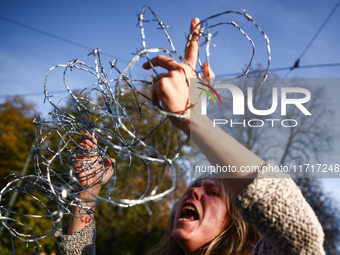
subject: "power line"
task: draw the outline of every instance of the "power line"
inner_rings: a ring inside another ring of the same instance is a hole
[[[44,35],[61,41],[68,43],[87,50],[92,51],[93,51],[94,48],[68,39],[54,34],[50,33],[34,27],[27,25],[11,19],[5,18],[7,17],[0,16],[0,19],[16,25],[27,29]],[[123,62],[129,63],[131,61],[126,60],[114,55],[103,52],[100,54],[102,54],[115,59],[118,59]]]
[[[8,95],[10,94],[6,95],[0,95],[0,99],[3,98],[7,98],[19,96],[19,97],[34,96],[42,96],[45,94],[42,92],[33,92],[31,93],[14,94]],[[53,91],[49,92],[49,94],[54,95],[68,92],[65,90],[59,90],[57,91]]]
[[[340,66],[340,63],[327,63],[325,64],[320,64],[306,65],[300,66],[297,68],[305,69],[312,68],[316,68],[333,67]],[[27,96],[32,96],[43,95],[43,93],[41,92],[34,92],[30,93],[14,94],[0,95],[0,98],[8,98],[18,96],[26,97]],[[280,68],[275,68],[269,69],[270,72],[274,72],[281,71],[289,70],[291,67],[278,67]],[[228,74],[221,74],[215,76],[217,77],[236,76],[240,75],[242,73],[230,73]],[[67,92],[66,90],[58,90],[56,91],[50,91],[49,94],[51,95],[55,95],[64,93],[68,93]],[[263,70],[257,70],[249,71],[248,74],[260,73],[266,71],[266,69],[261,69]]]
[[[293,66],[291,66],[289,70],[286,74],[285,77],[287,77],[290,73],[293,70],[299,67],[301,58],[303,57],[312,44],[318,36],[329,20],[336,10],[340,4],[340,0],[339,0],[331,11],[326,18],[310,41],[295,62]]]
[[[340,66],[340,63],[328,63],[326,64],[320,64],[308,65],[304,65],[296,67],[297,68],[303,68],[301,69],[308,68],[318,68],[331,67]],[[278,68],[274,68],[268,70],[271,72],[282,71],[289,70],[292,68],[290,67],[280,67]],[[241,74],[243,74],[239,72],[237,73],[233,73],[216,75],[216,77],[231,76],[237,76]],[[266,69],[262,69],[264,70],[257,70],[249,71],[248,74],[252,74],[266,71]]]
[[[298,59],[300,59],[304,56],[306,52],[310,47],[315,40],[318,36],[329,20],[340,4],[340,0],[339,0],[327,17],[315,34],[306,47],[303,51]]]

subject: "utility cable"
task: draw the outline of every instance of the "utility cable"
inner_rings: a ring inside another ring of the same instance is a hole
[[[340,66],[340,63],[327,63],[325,64],[319,64],[307,65],[299,66],[298,68],[304,69],[311,68],[318,68],[333,67]],[[43,94],[40,92],[31,92],[33,93],[14,94],[0,95],[0,99],[2,98],[6,98],[18,96],[26,97],[27,96],[35,96]],[[278,68],[274,68],[268,70],[271,72],[283,71],[288,70],[292,67],[280,67]],[[217,77],[223,77],[236,76],[242,74],[240,73],[230,73],[226,74],[221,74],[215,76]],[[248,74],[261,73],[266,71],[266,69],[261,69],[263,70],[253,70],[248,72]],[[50,93],[55,94],[67,93],[67,91],[63,90],[59,90],[57,91],[50,91]]]
[[[2,16],[0,16],[0,19],[16,25],[27,29],[44,35],[61,41],[71,44],[84,49],[88,50],[92,52],[94,48],[68,39],[39,29],[22,23]],[[103,55],[105,55],[111,58],[117,59],[123,62],[128,63],[130,62],[127,60],[111,54],[103,52],[100,53]]]
[[[328,22],[331,17],[334,13],[340,4],[340,0],[339,0],[331,11],[326,18],[315,34],[302,52],[301,54],[295,62],[293,66],[291,67],[290,68],[288,72],[286,73],[285,78],[289,75],[291,71],[299,67],[300,67],[300,61],[307,51],[311,46],[322,30]]]
[[[306,65],[295,67],[298,68],[318,68],[331,67],[340,66],[340,63],[328,63],[326,64],[322,64]],[[274,72],[281,71],[289,70],[292,68],[290,67],[280,67],[278,68],[273,68],[269,69],[270,72]],[[240,74],[240,72],[236,73],[232,73],[216,75],[216,77],[221,77],[236,76]],[[267,70],[265,69],[261,70],[253,70],[248,72],[248,74],[251,74],[264,72]]]

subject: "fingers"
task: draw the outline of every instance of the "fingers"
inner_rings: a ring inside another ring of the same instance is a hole
[[[152,66],[156,67],[159,66],[164,68],[170,71],[178,69],[179,65],[175,60],[169,57],[167,57],[163,55],[160,55],[143,64],[143,68],[148,70],[151,69]]]
[[[197,61],[199,49],[199,32],[200,26],[199,24],[200,22],[198,18],[194,18],[191,23],[191,26],[190,31],[192,35],[190,42],[187,46],[185,50],[185,58],[194,69]]]
[[[153,79],[153,83],[155,83],[163,77],[165,77],[169,74],[167,73],[163,73],[159,74],[155,75],[157,76],[153,76],[152,81]]]
[[[159,84],[158,81],[164,77],[167,77],[168,75],[168,73],[163,73],[159,74],[160,75],[154,77],[153,79],[152,96],[152,104],[155,105],[159,105],[160,97],[159,99],[158,92],[158,88]]]
[[[115,159],[111,158],[105,158],[105,162],[107,165],[109,170],[114,170],[115,163]]]
[[[98,156],[80,156],[82,157],[77,157],[75,160],[75,170],[78,171],[89,170],[93,171],[97,171],[100,166],[101,168],[100,157]]]
[[[157,85],[159,84],[155,84],[152,89],[152,104],[156,106],[159,105],[159,101],[160,101],[158,94]]]
[[[79,145],[84,148],[88,147],[92,147],[96,146],[97,142],[97,139],[95,137],[88,133],[85,133],[81,140]]]
[[[215,78],[215,75],[210,66],[208,63],[209,62],[205,62],[202,67],[202,71],[204,76],[202,77],[205,78]]]
[[[79,182],[82,186],[87,188],[101,183],[105,184],[108,180],[114,173],[114,164],[115,160],[111,158],[106,158],[102,161],[101,157],[95,156],[97,157],[87,157],[82,159],[78,159],[75,170],[78,178]]]
[[[194,69],[196,64],[198,56],[199,46],[199,32],[200,26],[199,24],[200,22],[198,18],[194,18],[191,23],[191,29],[190,27],[191,35],[191,39],[185,50],[185,54],[184,59],[188,62]],[[178,69],[180,65],[173,59],[169,57],[167,57],[163,55],[160,55],[143,64],[143,68],[148,70],[152,68],[152,66],[156,67],[159,66],[164,68],[170,71]]]
[[[80,190],[89,189],[95,188],[95,190],[100,189],[106,183],[107,183],[114,173],[114,169],[115,161],[113,158],[102,157],[102,155],[96,154],[91,153],[86,150],[91,149],[89,150],[96,149],[97,144],[97,140],[92,134],[86,133],[83,137],[76,150],[80,151],[80,150],[84,149],[84,154],[77,155],[79,156],[75,158],[75,163],[74,167],[75,169],[75,173],[80,185]]]

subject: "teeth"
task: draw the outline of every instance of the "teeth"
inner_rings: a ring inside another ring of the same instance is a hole
[[[178,220],[185,221],[190,221],[190,220],[185,218],[181,218]]]
[[[187,205],[188,206],[184,206],[182,210],[182,211],[186,209],[191,210],[196,212],[194,207]]]
[[[194,206],[189,205],[185,205],[184,207],[183,205],[181,216],[179,220],[184,221],[190,221],[188,222],[194,221],[198,218],[198,214]],[[188,212],[190,211],[194,213],[192,213]]]

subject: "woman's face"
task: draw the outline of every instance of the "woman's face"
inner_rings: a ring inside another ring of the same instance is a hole
[[[229,224],[229,218],[222,188],[219,187],[218,180],[212,179],[206,179],[199,181],[191,187],[190,186],[179,202],[174,221],[174,226],[172,232],[172,236],[186,253],[192,253],[211,241]]]

